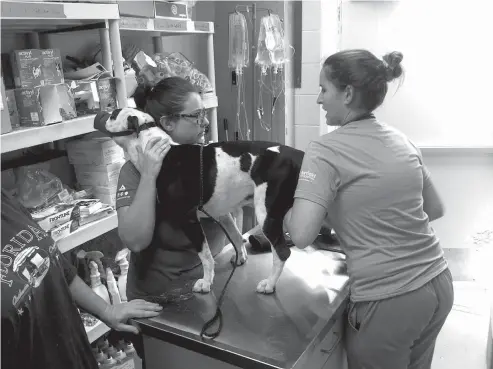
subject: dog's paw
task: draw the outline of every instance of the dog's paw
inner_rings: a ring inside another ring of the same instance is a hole
[[[200,279],[196,281],[193,288],[193,292],[202,293],[209,293],[211,289],[211,283],[203,279]]]
[[[238,266],[244,265],[247,260],[247,256],[246,254],[242,255],[241,251],[238,255],[238,260],[236,264]],[[234,265],[235,264],[236,256],[237,255],[232,255],[230,262]]]
[[[260,281],[257,286],[256,290],[258,293],[267,294],[271,294],[275,292],[275,285],[274,285],[267,279]]]

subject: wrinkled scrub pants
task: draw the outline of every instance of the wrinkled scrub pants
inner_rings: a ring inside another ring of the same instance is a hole
[[[395,297],[378,301],[349,303],[347,314],[345,340],[349,369],[430,369],[437,337],[453,305],[454,295],[451,272],[448,269],[417,290]]]

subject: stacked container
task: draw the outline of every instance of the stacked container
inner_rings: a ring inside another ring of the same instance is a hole
[[[121,168],[125,162],[124,153],[123,149],[112,140],[106,137],[89,137],[67,143],[67,150],[69,162],[74,165],[77,180],[83,189],[92,190],[95,197],[100,199],[104,203],[115,207],[116,194],[119,174]]]

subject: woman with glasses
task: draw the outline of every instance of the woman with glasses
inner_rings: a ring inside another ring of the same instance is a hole
[[[127,295],[129,300],[142,297],[159,296],[166,292],[170,282],[180,277],[195,274],[200,267],[201,262],[189,238],[182,229],[176,229],[170,224],[162,220],[157,206],[156,189],[156,179],[160,171],[162,162],[169,148],[169,142],[161,139],[151,139],[144,150],[139,153],[139,169],[130,160],[122,167],[119,178],[116,201],[119,222],[118,229],[120,237],[127,247],[132,251],[127,282]],[[139,89],[134,96],[137,107],[151,115],[154,119],[173,140],[180,144],[194,144],[203,142],[206,128],[209,124],[201,97],[196,88],[188,81],[179,77],[170,77],[161,81],[152,88]],[[217,225],[206,219],[201,221],[213,254],[217,254],[225,244],[225,236]]]

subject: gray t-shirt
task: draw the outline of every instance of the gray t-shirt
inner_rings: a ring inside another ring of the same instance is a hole
[[[423,188],[430,184],[430,175],[423,163],[421,153],[403,133],[373,118],[349,123],[311,142],[305,155],[295,196],[312,201],[326,208],[329,222],[336,232],[347,255],[348,269],[351,282],[351,301],[369,301],[387,298],[414,290],[422,286],[446,269],[447,264],[443,257],[443,251],[423,209]]]

